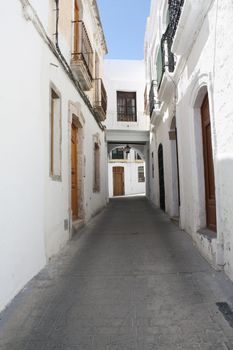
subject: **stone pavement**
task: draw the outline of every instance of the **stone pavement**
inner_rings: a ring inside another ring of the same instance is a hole
[[[160,210],[152,208],[149,202],[143,197],[113,199],[105,210],[81,231],[82,235],[76,236],[58,256],[35,278],[26,287],[0,316],[0,350],[146,350],[207,349],[222,350],[233,349],[233,330],[218,310],[216,303],[225,301],[232,305],[233,299],[233,287],[222,272],[215,272],[199,254],[188,235],[177,228]]]

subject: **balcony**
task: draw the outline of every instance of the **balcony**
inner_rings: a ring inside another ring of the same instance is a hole
[[[182,55],[180,56],[186,57],[192,46],[199,32],[207,13],[210,6],[213,0],[185,0],[182,10],[183,11],[179,10],[180,14],[179,20],[177,24],[176,32],[174,34],[174,38],[172,47],[172,51],[177,55]]]
[[[155,121],[161,114],[161,105],[160,101],[158,101],[157,85],[157,81],[153,80],[152,79],[149,95],[149,104],[150,112],[151,124],[155,125]]]
[[[157,79],[158,89],[159,91],[163,78],[164,74],[167,68],[170,73],[174,72],[175,64],[174,54],[172,53],[171,48],[172,45],[171,30],[170,24],[169,24],[166,31],[163,35],[160,44],[159,50],[158,52],[156,65],[157,69]]]
[[[99,79],[95,79],[94,84],[94,109],[98,116],[100,120],[100,121],[104,121],[106,119],[107,105],[107,96],[105,88],[103,82],[101,78],[97,78]]]
[[[74,52],[72,53],[71,66],[72,71],[84,91],[88,91],[92,88],[93,72],[93,52],[89,38],[83,21],[75,21],[74,23],[76,36],[74,46]]]
[[[149,94],[149,101],[150,113],[150,117],[151,117],[154,110],[157,109],[157,108],[159,104],[157,97],[157,82],[154,80],[152,80]]]

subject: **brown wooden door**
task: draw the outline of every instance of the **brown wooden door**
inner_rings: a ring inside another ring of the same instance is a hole
[[[208,95],[206,95],[201,108],[202,122],[203,147],[204,162],[205,182],[206,209],[206,214],[207,226],[211,231],[216,231],[216,211],[215,188],[215,181],[214,170],[213,157],[211,135],[211,128],[209,108]]]
[[[77,3],[77,1],[75,1],[74,18],[74,53],[79,53],[79,22],[78,24],[79,18],[79,9]]]
[[[77,219],[78,217],[78,178],[77,157],[77,129],[72,123],[71,134],[71,202],[72,216],[73,220]]]
[[[124,195],[125,191],[124,190],[124,167],[113,167],[113,195],[115,196],[119,196]]]

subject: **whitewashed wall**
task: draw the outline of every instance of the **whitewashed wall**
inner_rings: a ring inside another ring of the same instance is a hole
[[[169,165],[171,156],[168,144],[169,121],[175,113],[177,121],[181,199],[180,214],[180,226],[191,234],[202,254],[214,265],[218,267],[223,267],[227,274],[233,279],[233,186],[231,182],[233,166],[233,117],[232,97],[233,87],[232,83],[233,47],[232,39],[233,31],[231,24],[233,13],[233,6],[231,1],[220,2],[213,0],[210,4],[208,12],[204,19],[188,54],[182,61],[182,57],[178,57],[178,69],[172,77],[177,86],[176,95],[171,96],[170,103],[164,110],[160,120],[152,132],[151,139],[151,150],[156,154],[159,143],[164,142],[166,209],[169,214],[172,206],[172,198],[169,194],[171,190],[171,169]],[[208,90],[212,133],[212,144],[214,156],[217,214],[217,238],[211,240],[196,232],[205,226],[204,170],[203,165],[202,142],[200,134],[200,108],[204,95]],[[148,48],[147,67],[155,64],[157,39],[152,26],[157,15],[162,18],[164,1],[152,1],[152,10],[151,17],[148,23],[146,38],[149,44]],[[155,174],[155,178],[150,180],[151,186],[151,198],[158,206],[158,180]],[[159,35],[161,31],[161,23],[157,29]],[[155,3],[159,10],[156,15],[155,8]]]
[[[26,21],[22,14],[21,1],[0,3],[0,9],[2,16],[0,23],[1,49],[3,53],[1,57],[1,76],[0,99],[1,110],[0,147],[0,158],[3,165],[0,177],[0,208],[1,212],[0,219],[1,230],[0,237],[0,285],[5,287],[0,287],[0,310],[2,310],[6,305],[29,280],[40,271],[50,257],[59,251],[71,235],[64,227],[64,220],[69,219],[70,215],[70,134],[69,102],[80,102],[84,123],[84,151],[85,155],[84,184],[84,200],[85,220],[87,221],[105,205],[107,197],[106,176],[105,172],[101,172],[101,193],[93,193],[93,155],[91,151],[93,143],[93,135],[98,133],[101,145],[101,160],[100,169],[106,169],[106,148],[103,133],[74,87],[64,72],[60,64],[43,42],[30,21]],[[62,111],[62,182],[53,181],[49,175],[50,134],[49,127],[49,89],[51,81],[61,93]],[[45,15],[48,7],[47,3],[36,2],[44,24],[46,22]]]
[[[144,96],[145,82],[144,61],[122,60],[104,60],[104,70],[106,89],[108,93],[108,107],[107,118],[105,124],[107,129],[122,130],[149,130],[149,118],[144,113]],[[129,91],[136,92],[137,112],[137,122],[117,122],[117,91]]]
[[[113,167],[123,167],[124,169],[124,183],[125,195],[145,194],[146,189],[145,187],[147,174],[146,173],[146,169],[145,162],[143,161],[135,161],[135,152],[132,148],[128,156],[128,160],[121,161],[113,160],[109,161],[108,166],[108,177],[109,193],[109,197],[113,197]],[[138,167],[142,167],[143,165],[144,169],[145,182],[139,182],[138,179]]]

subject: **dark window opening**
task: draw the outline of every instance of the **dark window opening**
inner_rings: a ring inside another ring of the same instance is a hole
[[[137,121],[136,108],[136,92],[122,92],[118,91],[117,94],[117,120],[120,121],[128,121],[133,122]]]
[[[117,148],[113,150],[112,153],[112,159],[124,159],[124,152],[123,148]]]

